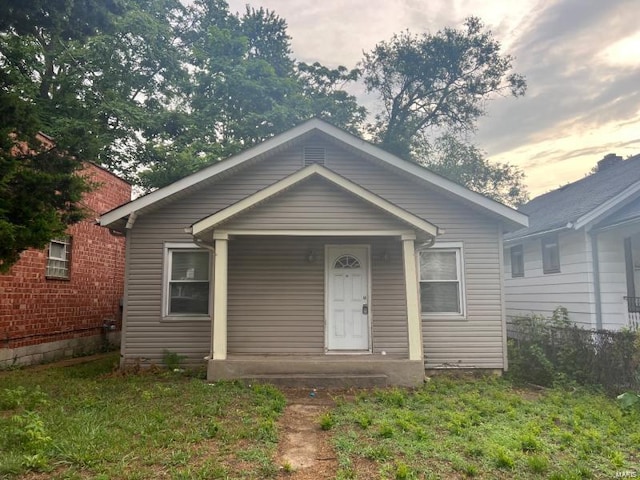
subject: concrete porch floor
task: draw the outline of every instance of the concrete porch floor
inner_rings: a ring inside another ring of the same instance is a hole
[[[390,355],[340,355],[328,354],[324,355],[230,355],[226,360],[209,360],[207,377],[209,381],[235,379],[260,381],[286,386],[308,387],[312,386],[327,387],[364,387],[393,385],[410,387],[421,385],[425,377],[423,361],[403,358]]]

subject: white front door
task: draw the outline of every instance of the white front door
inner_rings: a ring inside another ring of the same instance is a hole
[[[368,351],[370,347],[369,337],[368,248],[360,246],[330,246],[327,250],[327,286],[328,290],[327,301],[327,350],[332,351],[346,350],[351,351]]]

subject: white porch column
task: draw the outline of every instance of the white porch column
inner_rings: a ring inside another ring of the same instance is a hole
[[[423,351],[421,325],[421,318],[419,298],[419,288],[416,264],[415,239],[415,235],[402,235],[403,249],[404,270],[407,306],[408,341],[409,355],[409,360],[423,360]]]
[[[227,356],[227,293],[228,271],[228,234],[214,233],[215,249],[214,274],[213,314],[212,337],[211,341],[212,349],[211,360],[224,360]]]

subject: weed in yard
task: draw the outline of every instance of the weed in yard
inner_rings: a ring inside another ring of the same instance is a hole
[[[515,461],[512,454],[506,449],[502,447],[497,447],[493,453],[493,456],[496,467],[503,469],[511,469],[515,466]]]
[[[48,403],[48,397],[41,389],[39,385],[29,389],[22,386],[18,386],[14,388],[4,389],[0,392],[0,411],[4,410],[6,411],[19,409],[32,410]]]
[[[168,350],[164,350],[162,360],[163,363],[170,371],[179,372],[181,371],[181,364],[187,357],[179,354],[175,352],[172,352]]]
[[[481,445],[476,444],[472,444],[467,447],[466,452],[467,455],[476,458],[480,458],[485,456],[485,452],[483,446]]]
[[[327,431],[333,428],[335,424],[335,420],[331,413],[328,412],[323,414],[320,417],[319,423],[322,430]]]
[[[202,437],[207,439],[211,439],[215,437],[219,434],[221,430],[221,426],[219,422],[215,420],[211,420],[205,424],[202,433]]]
[[[382,461],[387,460],[393,457],[391,450],[385,445],[377,445],[365,448],[362,452],[363,457],[375,461]]]
[[[407,392],[398,388],[393,388],[386,390],[380,390],[376,392],[376,397],[379,402],[385,405],[392,407],[396,407],[400,408],[404,406],[407,398]]]
[[[367,429],[372,424],[373,420],[371,415],[367,412],[359,412],[354,416],[354,421],[363,429]]]
[[[619,451],[614,451],[609,455],[611,463],[615,468],[619,469],[623,467],[625,463],[625,457],[623,453]]]
[[[276,424],[272,418],[267,418],[261,422],[257,428],[256,437],[257,438],[263,441],[270,442],[277,442],[277,429]]]
[[[549,466],[549,462],[547,458],[543,456],[539,455],[533,455],[528,457],[526,462],[529,469],[534,473],[539,474],[543,474],[548,470]]]
[[[536,452],[542,449],[542,445],[537,435],[530,433],[526,433],[520,437],[520,447],[523,452]]]
[[[381,438],[390,438],[394,436],[394,430],[393,426],[389,423],[388,422],[384,422],[379,425],[379,426],[377,430],[377,436]]]
[[[295,470],[295,469],[289,461],[285,461],[282,465],[282,469],[285,473],[289,474],[294,472]]]
[[[394,477],[397,480],[406,480],[414,477],[410,469],[404,462],[398,461],[395,466]]]
[[[350,467],[346,468],[341,468],[337,471],[336,476],[336,480],[353,480],[357,478],[356,472]]]
[[[462,459],[459,458],[451,462],[454,470],[459,472],[470,478],[478,475],[479,471],[477,466]]]

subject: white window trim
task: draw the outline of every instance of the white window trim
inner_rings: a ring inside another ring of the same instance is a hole
[[[47,254],[47,261],[45,273],[45,277],[48,279],[57,280],[70,280],[71,274],[71,253],[72,237],[67,235],[67,236],[51,239],[49,243]],[[50,273],[50,270],[57,269],[49,264],[51,260],[58,262],[63,262],[65,266],[66,275],[55,275]],[[52,255],[52,250],[51,245],[55,243],[63,246],[64,256],[60,257]]]
[[[541,255],[542,267],[543,275],[551,275],[561,273],[562,269],[560,246],[560,238],[558,234],[543,236],[540,241],[541,251]],[[545,254],[547,245],[554,245],[557,252],[557,267],[550,266],[545,266]]]
[[[433,246],[422,250],[418,250],[418,255],[416,255],[418,279],[419,287],[422,281],[420,277],[420,259],[421,253],[435,250],[452,251],[456,251],[456,262],[459,278],[459,295],[461,312],[423,312],[421,307],[421,315],[422,319],[427,319],[431,320],[443,318],[450,320],[452,319],[467,320],[467,315],[465,277],[464,248],[463,242],[436,242]]]
[[[195,243],[186,242],[184,243],[171,243],[165,242],[163,252],[163,274],[162,297],[162,321],[187,321],[191,320],[206,321],[210,321],[213,309],[213,301],[212,288],[213,256],[210,251],[202,248]],[[169,314],[169,288],[171,269],[171,257],[170,252],[176,250],[197,250],[209,253],[209,291],[208,314]]]
[[[509,248],[509,258],[510,264],[511,278],[521,278],[525,277],[524,249],[523,243],[522,244],[514,245]],[[514,256],[513,253],[515,248],[520,248],[520,258],[522,265],[522,269],[521,273],[514,273],[514,265],[513,260]]]

